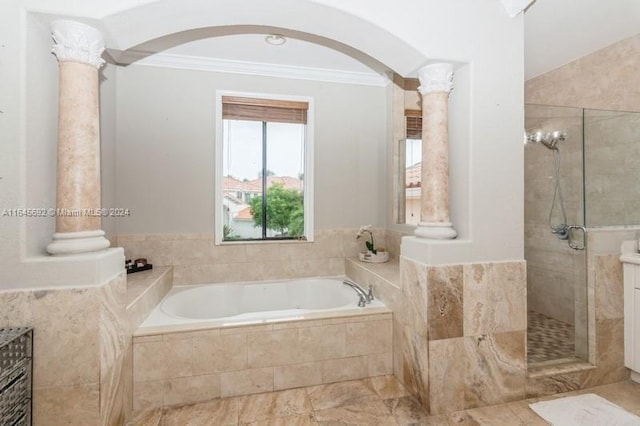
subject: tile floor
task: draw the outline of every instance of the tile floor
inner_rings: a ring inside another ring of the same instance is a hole
[[[575,338],[573,325],[560,321],[543,314],[529,310],[528,315],[527,340],[527,360],[529,364],[534,364],[548,361],[575,357]]]
[[[162,410],[149,411],[138,414],[128,426],[223,426],[228,425],[241,426],[250,425],[254,426],[369,425],[407,426],[412,425],[436,425],[440,426],[471,425],[511,426],[518,425],[534,426],[548,424],[527,407],[530,402],[586,393],[595,393],[640,416],[640,385],[629,381],[562,394],[494,406],[471,409],[438,416],[428,416],[392,375],[283,391],[220,399]]]

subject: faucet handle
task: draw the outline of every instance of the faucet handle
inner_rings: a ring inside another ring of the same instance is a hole
[[[360,295],[360,298],[358,303],[358,307],[365,307],[368,302],[364,295]]]
[[[372,286],[371,286],[368,287],[367,298],[367,303],[371,302],[373,299],[374,301],[373,290]]]

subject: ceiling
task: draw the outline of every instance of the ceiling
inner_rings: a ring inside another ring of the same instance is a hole
[[[640,33],[640,0],[536,0],[525,13],[525,78],[528,79],[544,73],[624,39]]]
[[[286,38],[286,42],[282,45],[270,45],[266,43],[264,34],[240,34],[238,35],[224,36],[208,38],[191,42],[174,47],[163,52],[167,54],[174,54],[194,56],[201,56],[236,61],[241,61],[326,69],[355,72],[373,73],[374,71],[361,62],[352,58],[348,55],[322,45],[294,38]]]
[[[537,0],[525,11],[525,80],[549,71],[616,42],[640,33],[640,0]],[[312,42],[290,38],[281,46],[268,45],[261,34],[242,34],[208,38],[187,43],[165,50],[163,54],[192,56],[244,62],[260,63],[331,70],[359,74],[379,75],[379,73],[344,53]]]

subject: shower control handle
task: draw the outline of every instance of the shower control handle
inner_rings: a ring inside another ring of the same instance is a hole
[[[569,247],[575,250],[584,250],[586,245],[587,231],[584,226],[574,225],[570,225],[567,227],[568,237],[568,243]],[[582,237],[582,244],[576,243],[573,237],[573,230],[581,230],[583,234]]]

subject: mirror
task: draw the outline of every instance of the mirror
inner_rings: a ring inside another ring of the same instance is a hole
[[[421,139],[409,138],[399,140],[398,152],[397,175],[398,179],[397,186],[397,224],[417,225],[420,219],[421,193],[421,175],[422,143]]]

